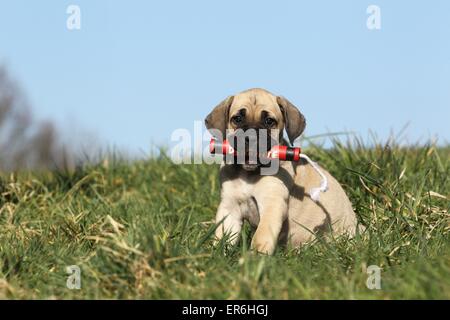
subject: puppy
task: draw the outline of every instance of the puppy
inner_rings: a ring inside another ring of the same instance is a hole
[[[358,226],[356,217],[349,199],[340,185],[326,170],[321,169],[328,180],[328,191],[322,194],[319,202],[312,201],[309,191],[320,184],[320,176],[308,162],[280,162],[278,172],[272,175],[261,175],[261,164],[245,162],[241,164],[223,162],[220,168],[221,194],[221,201],[216,214],[216,221],[219,225],[216,230],[216,240],[220,240],[225,234],[230,234],[229,241],[233,244],[237,242],[245,219],[256,229],[251,244],[252,249],[265,254],[272,254],[278,243],[283,244],[289,243],[296,247],[312,240],[319,235],[332,233],[336,235],[347,234],[353,237]],[[278,140],[282,146],[288,144],[283,138],[283,129],[285,129],[291,143],[304,132],[306,123],[305,118],[296,107],[285,98],[274,95],[263,89],[251,89],[227,98],[214,108],[205,120],[205,126],[214,134],[221,133],[223,139],[227,133],[232,134],[238,130],[261,129],[278,129]]]

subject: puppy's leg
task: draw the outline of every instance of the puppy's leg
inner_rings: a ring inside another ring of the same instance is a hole
[[[282,198],[272,197],[268,196],[258,200],[260,219],[257,229],[252,240],[251,246],[256,252],[272,255],[276,247],[283,222],[287,217],[287,201]]]
[[[229,235],[228,242],[234,245],[239,240],[239,236],[242,228],[243,223],[243,219],[238,204],[228,199],[222,199],[217,212],[216,217],[216,224],[220,224],[217,228],[215,232],[215,243],[217,244],[223,236],[227,234]]]

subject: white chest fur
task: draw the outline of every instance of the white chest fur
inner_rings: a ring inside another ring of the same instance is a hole
[[[248,220],[250,224],[254,227],[258,225],[260,218],[257,201],[254,196],[256,182],[250,181],[244,177],[238,177],[232,180],[226,181],[222,184],[222,198],[235,203],[233,205],[239,208],[239,213],[242,219]]]

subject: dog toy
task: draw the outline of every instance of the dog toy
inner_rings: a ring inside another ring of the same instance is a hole
[[[320,176],[321,178],[321,183],[320,187],[310,189],[310,196],[313,201],[318,202],[320,197],[320,193],[328,191],[328,180],[324,173],[320,169],[317,163],[313,161],[306,155],[301,153],[301,148],[297,147],[291,147],[280,145],[278,145],[271,148],[267,153],[267,158],[272,159],[277,159],[285,161],[292,161],[297,162],[301,158],[307,161]],[[237,152],[230,144],[226,139],[221,142],[216,140],[217,139],[212,138],[210,142],[209,149],[211,154],[216,154],[216,150],[223,155],[232,154],[237,157]]]
[[[277,159],[285,161],[299,161],[300,158],[301,148],[297,147],[291,147],[278,145],[271,148],[268,152],[266,157],[272,159]],[[227,140],[225,140],[221,143],[215,139],[211,139],[210,144],[210,151],[213,155],[218,149],[223,155],[232,154],[237,155],[237,153]]]

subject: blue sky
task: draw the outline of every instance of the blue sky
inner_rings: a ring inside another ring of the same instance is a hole
[[[366,137],[370,128],[382,138],[387,138],[392,128],[397,131],[409,122],[406,135],[410,142],[439,136],[441,141],[450,139],[450,1],[349,1],[275,1],[259,0],[235,1],[137,1],[75,0],[32,1],[2,1],[0,8],[0,62],[6,65],[27,94],[36,116],[54,120],[65,134],[72,137],[85,130],[93,133],[108,144],[135,150],[148,150],[151,143],[168,143],[171,133],[178,128],[193,129],[193,120],[202,120],[212,107],[228,95],[252,87],[262,87],[288,98],[301,109],[308,121],[306,135],[313,135],[333,131],[351,130]],[[79,5],[81,10],[81,30],[69,31],[66,27],[66,9],[71,4]],[[381,7],[381,30],[368,30],[366,8],[371,4]]]

